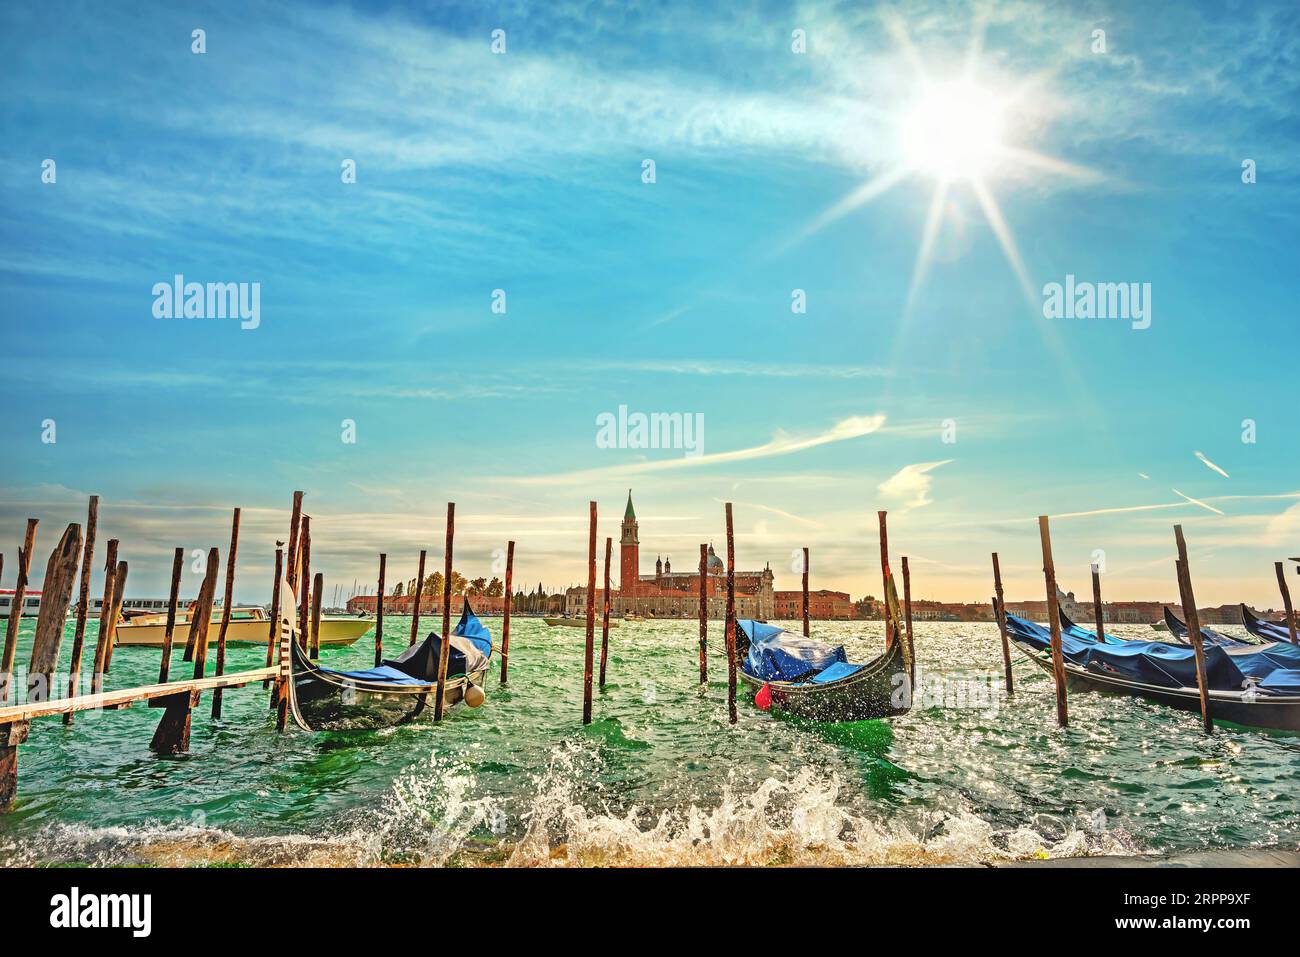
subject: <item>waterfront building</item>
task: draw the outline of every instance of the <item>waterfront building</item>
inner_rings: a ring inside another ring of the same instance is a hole
[[[817,620],[847,620],[855,617],[855,609],[848,593],[823,589],[809,591],[809,618]],[[779,590],[774,592],[775,618],[780,619],[802,619],[802,589],[793,591]]]

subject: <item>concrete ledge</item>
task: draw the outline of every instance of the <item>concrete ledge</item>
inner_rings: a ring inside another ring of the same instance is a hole
[[[1101,856],[1022,861],[997,862],[992,866],[1001,867],[1061,868],[1300,868],[1300,852],[1280,849],[1266,850],[1244,849],[1240,850],[1216,850],[1184,853],[1165,856]]]

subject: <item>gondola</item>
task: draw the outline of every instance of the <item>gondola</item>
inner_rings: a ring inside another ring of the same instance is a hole
[[[1177,647],[1191,647],[1187,640],[1188,630],[1183,622],[1174,616],[1168,607],[1164,607],[1164,614],[1166,621],[1163,628],[1172,637],[1158,640]],[[1256,648],[1254,644],[1202,627],[1202,636],[1207,646],[1219,646],[1227,648]],[[1087,640],[1095,640],[1095,633],[1087,630],[1071,620],[1063,609],[1057,608],[1063,634]],[[1103,643],[1110,645],[1123,644],[1131,639],[1106,633],[1103,636]]]
[[[1290,633],[1287,626],[1284,622],[1276,622],[1259,619],[1243,602],[1240,606],[1244,626],[1254,636],[1266,642],[1290,641]]]
[[[865,665],[849,663],[842,646],[832,646],[751,619],[737,622],[737,634],[746,653],[738,647],[738,676],[755,695],[757,704],[802,718],[822,722],[869,720],[903,714],[909,711],[911,694],[907,651],[902,637],[881,655]]]
[[[1235,648],[1207,646],[1204,651],[1211,719],[1244,726],[1300,732],[1300,648],[1285,642]],[[1091,637],[1063,634],[1061,639],[1067,685],[1072,690],[1102,691],[1141,697],[1185,711],[1200,712],[1194,650],[1165,641],[1129,641],[1114,645],[1101,644]],[[1053,671],[1049,632],[1042,626],[1010,614],[1006,615],[1009,635],[1018,649],[1051,676]]]
[[[1254,647],[1253,643],[1224,634],[1202,626],[1201,631],[1203,642],[1208,646],[1216,646],[1228,648]],[[1163,609],[1165,621],[1171,635],[1184,644],[1188,641],[1189,629],[1183,621],[1175,616],[1167,606]]]
[[[434,713],[441,635],[433,632],[421,642],[375,668],[352,671],[337,671],[312,662],[296,641],[291,642],[291,679],[289,683],[289,703],[295,722],[306,731],[370,730],[404,724]],[[444,713],[463,701],[473,707],[482,704],[484,680],[492,650],[491,634],[475,616],[467,600],[461,618],[451,637],[444,697]]]
[[[1058,607],[1058,612],[1063,634],[1066,634],[1089,640],[1096,640],[1095,633],[1088,631],[1071,620],[1064,611]],[[1103,632],[1102,641],[1106,644],[1121,644],[1125,639]]]

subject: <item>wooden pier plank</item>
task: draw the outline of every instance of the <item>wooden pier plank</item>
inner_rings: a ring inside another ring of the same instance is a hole
[[[0,708],[0,728],[8,724],[76,711],[120,708],[134,703],[191,691],[201,692],[221,688],[239,687],[277,675],[278,668],[270,667],[241,672],[234,672],[223,675],[122,689],[48,701]]]

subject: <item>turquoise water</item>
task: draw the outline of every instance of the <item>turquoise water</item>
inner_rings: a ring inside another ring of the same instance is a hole
[[[276,734],[261,686],[226,691],[223,720],[212,722],[208,695],[195,713],[190,754],[161,758],[147,750],[160,711],[140,705],[126,711],[79,715],[70,730],[57,717],[36,720],[21,755],[18,803],[0,819],[0,863],[185,864],[591,864],[974,863],[1004,858],[1300,844],[1300,737],[1222,728],[1209,740],[1198,733],[1198,717],[1130,698],[1072,695],[1070,729],[1056,729],[1051,684],[1031,663],[1018,661],[1015,699],[1002,698],[1000,646],[992,624],[918,623],[916,635],[923,705],[898,720],[831,726],[803,725],[760,712],[742,694],[738,726],[726,723],[726,678],[718,622],[711,625],[710,686],[700,690],[694,622],[632,622],[612,631],[609,682],[596,696],[593,725],[581,727],[583,632],[518,617],[512,622],[510,682],[500,690],[495,665],[483,708],[458,710],[445,722],[353,735]],[[814,623],[814,635],[843,642],[858,661],[880,652],[881,623]],[[119,648],[109,687],[156,682],[158,650]],[[365,667],[372,658],[372,637],[323,655],[331,667]],[[260,666],[265,650],[241,646],[230,651],[229,670]],[[405,646],[410,618],[387,619],[385,647]],[[18,661],[26,662],[33,623],[24,621]],[[1150,629],[1133,626],[1127,633],[1149,639]]]

